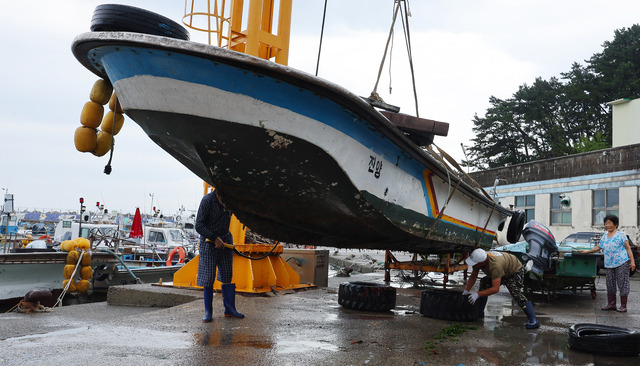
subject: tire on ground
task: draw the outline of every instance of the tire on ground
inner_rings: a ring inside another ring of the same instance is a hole
[[[436,319],[456,321],[473,321],[484,317],[484,310],[487,301],[487,297],[480,297],[473,305],[468,302],[468,297],[459,291],[454,291],[438,289],[427,289],[422,292],[421,296],[420,313],[424,316]]]
[[[102,31],[119,31],[141,33],[161,36],[184,40],[189,40],[189,34],[187,30],[179,24],[170,19],[156,13],[136,7],[116,4],[103,4],[96,7],[93,14],[90,29],[95,32]]]
[[[569,329],[568,336],[568,342],[569,348],[576,350],[592,353],[597,353],[615,356],[637,356],[640,352],[640,332],[629,329],[595,324],[581,323],[572,325]]]
[[[525,222],[526,216],[524,211],[515,211],[512,216],[508,226],[507,233],[507,239],[509,243],[515,244],[521,236]]]
[[[339,287],[338,298],[338,303],[342,306],[349,309],[378,312],[385,312],[389,311],[395,307],[396,299],[396,288],[389,286],[375,283],[355,281],[355,282],[342,283]]]

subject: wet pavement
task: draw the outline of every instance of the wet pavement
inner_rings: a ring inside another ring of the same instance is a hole
[[[200,291],[144,285],[119,286],[110,303],[119,303],[129,291],[156,305],[172,307],[142,307],[109,305],[105,302],[68,306],[37,314],[0,313],[0,365],[96,364],[109,365],[449,365],[640,365],[640,357],[614,357],[574,351],[567,348],[567,328],[575,323],[594,323],[640,329],[640,276],[633,276],[628,313],[606,312],[599,310],[606,298],[604,275],[597,279],[597,299],[593,300],[588,291],[571,294],[560,293],[556,297],[534,296],[534,305],[542,327],[536,330],[524,330],[525,315],[512,301],[506,289],[489,298],[484,319],[464,324],[473,328],[452,339],[437,339],[444,330],[450,329],[454,323],[420,316],[419,311],[421,289],[400,281],[398,272],[392,272],[393,284],[397,288],[397,306],[391,313],[369,313],[342,308],[337,302],[337,290],[341,282],[356,281],[382,282],[383,270],[367,273],[352,272],[350,277],[335,277],[335,271],[331,271],[328,287],[296,292],[286,291],[266,296],[236,296],[237,309],[247,315],[245,319],[224,318],[220,293],[214,296],[214,322],[202,324],[203,306]],[[449,287],[460,288],[464,282],[461,274],[451,277]],[[422,283],[438,283],[443,276],[429,272]],[[157,298],[172,299],[176,304],[157,302]]]

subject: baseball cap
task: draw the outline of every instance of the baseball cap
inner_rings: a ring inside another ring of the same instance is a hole
[[[482,262],[487,259],[487,254],[485,250],[478,248],[479,249],[475,249],[465,261],[469,267],[472,267],[477,264]]]

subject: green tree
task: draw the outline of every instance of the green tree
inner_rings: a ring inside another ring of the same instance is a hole
[[[490,106],[484,116],[475,115],[473,119],[475,136],[467,150],[470,158],[464,165],[481,169],[491,168],[606,148],[611,146],[611,117],[608,102],[623,98],[640,98],[640,24],[614,31],[614,40],[604,42],[602,52],[594,54],[584,66],[576,62],[571,67],[570,71],[561,74],[560,78],[552,77],[548,81],[537,77],[532,85],[523,84],[509,99],[490,98]]]

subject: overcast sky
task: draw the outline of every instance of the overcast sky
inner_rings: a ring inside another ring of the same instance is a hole
[[[4,2],[0,18],[0,33],[3,49],[0,61],[0,187],[13,194],[18,209],[78,209],[78,197],[84,197],[91,210],[97,200],[113,211],[134,212],[136,207],[149,213],[152,203],[167,215],[175,214],[179,207],[195,210],[203,193],[202,182],[151,141],[129,117],[117,137],[111,175],[102,173],[109,156],[98,157],[76,151],[73,141],[74,130],[80,125],[79,115],[96,77],[77,62],[70,49],[74,36],[89,30],[93,9],[104,1],[82,0],[38,1],[32,2]],[[449,137],[437,137],[435,143],[459,160],[463,158],[461,143],[470,144],[473,114],[484,115],[490,96],[508,98],[524,83],[530,83],[537,77],[549,78],[569,70],[573,62],[582,62],[601,50],[603,42],[613,39],[614,30],[632,26],[640,13],[640,1],[541,0],[531,1],[503,0],[464,0],[456,1],[412,0],[410,4],[412,15],[410,22],[412,49],[421,117],[450,123]],[[393,0],[329,0],[318,76],[344,86],[359,96],[368,96],[373,89],[391,22]],[[289,66],[315,74],[324,0],[294,0]],[[400,106],[403,113],[416,114],[401,27],[397,27],[390,70],[386,66],[377,91],[387,103]],[[128,4],[156,12],[181,23],[186,4],[181,0],[131,0],[107,2]],[[190,30],[192,40],[207,43],[205,34]]]

